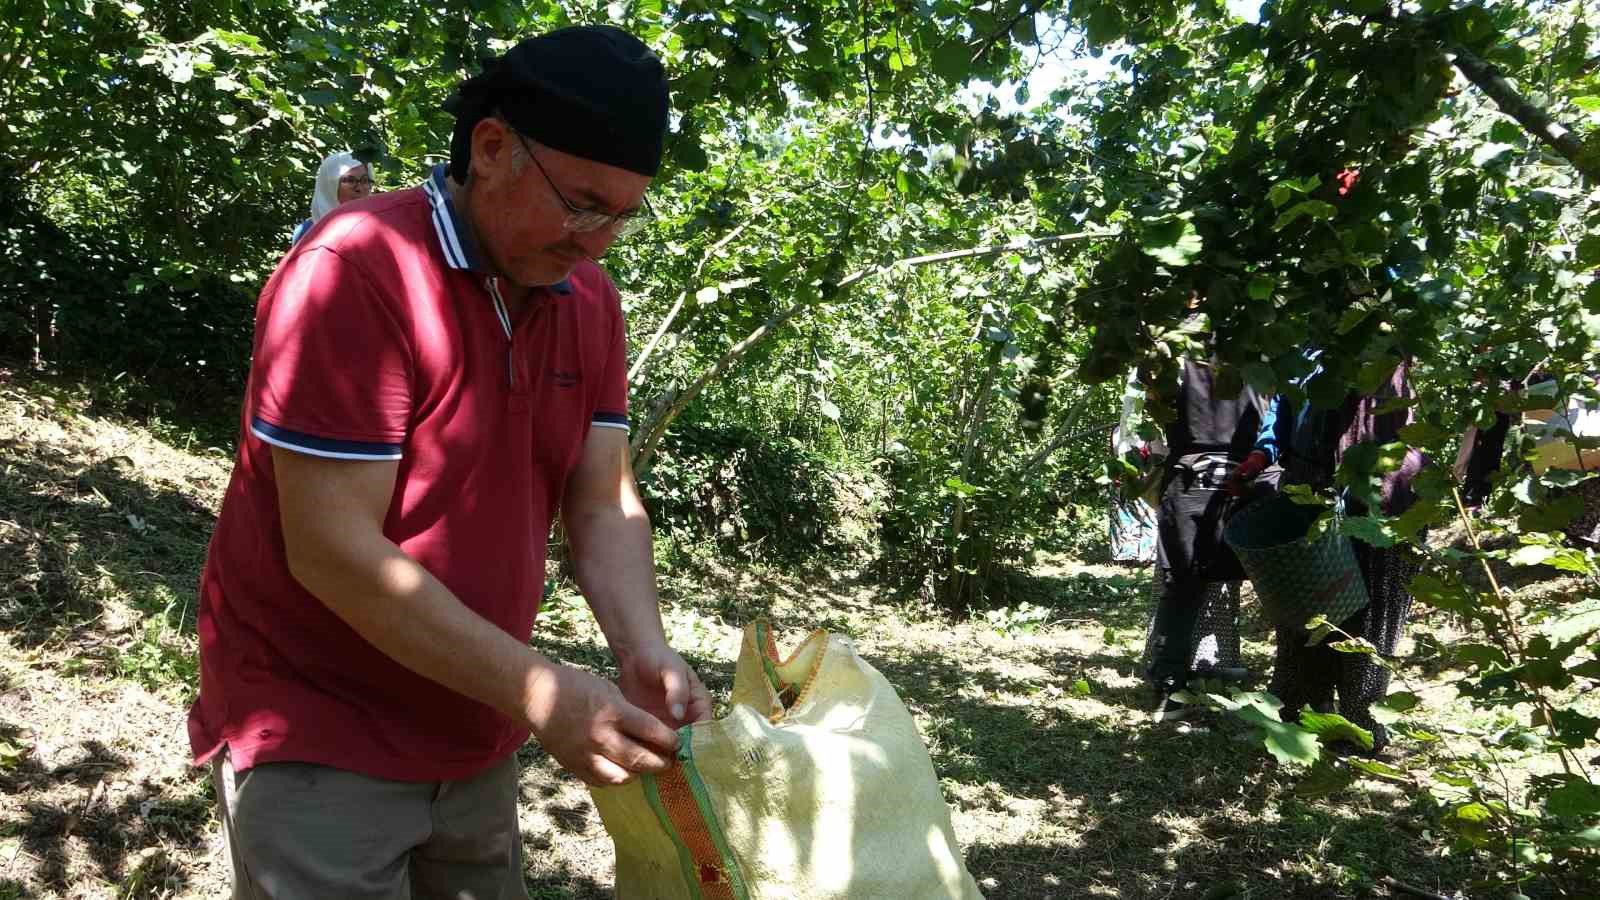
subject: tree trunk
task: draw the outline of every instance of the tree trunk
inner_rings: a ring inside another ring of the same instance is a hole
[[[1004,345],[996,342],[990,348],[984,374],[970,403],[963,431],[961,459],[958,474],[963,482],[970,484],[973,463],[980,442],[982,425],[986,416],[998,370],[1003,354]],[[973,575],[960,571],[964,561],[961,541],[966,519],[966,498],[958,496],[950,530],[949,543],[949,567],[938,587],[938,594],[941,604],[954,611],[965,605],[972,592]]]

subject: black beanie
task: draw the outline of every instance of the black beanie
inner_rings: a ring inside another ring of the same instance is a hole
[[[638,39],[611,25],[571,26],[522,41],[502,56],[485,61],[482,73],[464,82],[444,105],[456,118],[451,148],[450,175],[459,182],[466,180],[470,165],[472,131],[478,122],[498,110],[514,130],[534,141],[566,153],[653,177],[659,171],[668,116],[667,80],[659,59]]]

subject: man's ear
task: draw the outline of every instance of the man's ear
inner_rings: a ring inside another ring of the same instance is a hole
[[[509,170],[510,157],[517,142],[503,121],[493,116],[486,116],[475,125],[471,134],[471,153],[470,162],[471,178],[493,182]]]

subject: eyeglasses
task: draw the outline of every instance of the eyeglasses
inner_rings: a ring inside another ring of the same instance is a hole
[[[580,208],[569,202],[539,161],[524,137],[513,129],[509,129],[518,139],[528,156],[534,163],[568,214],[562,224],[565,230],[581,233],[613,228],[615,236],[620,238],[636,233],[644,227],[652,213],[647,198],[643,198],[644,208],[627,213],[613,214],[593,209]]]
[[[342,176],[339,180],[339,184],[348,185],[354,187],[372,187],[374,183],[373,179],[367,176]]]

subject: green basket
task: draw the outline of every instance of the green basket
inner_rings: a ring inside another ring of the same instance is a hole
[[[1266,615],[1281,627],[1299,628],[1318,614],[1337,625],[1370,603],[1350,539],[1333,527],[1326,528],[1316,540],[1308,541],[1305,536],[1323,507],[1298,504],[1286,496],[1277,494],[1249,503],[1228,521],[1223,540],[1233,549],[1250,580]]]

